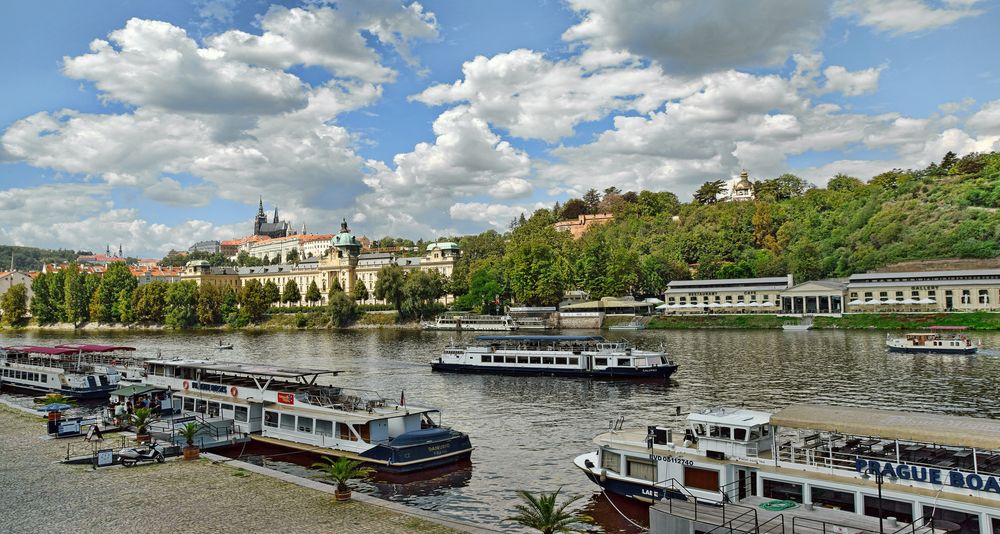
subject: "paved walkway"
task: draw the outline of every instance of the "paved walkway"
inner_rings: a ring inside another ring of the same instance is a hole
[[[149,533],[210,532],[217,533],[276,532],[451,533],[460,531],[427,520],[367,502],[335,503],[330,494],[223,464],[214,464],[206,460],[194,462],[170,461],[163,464],[144,464],[131,468],[113,467],[94,470],[87,466],[72,466],[57,463],[65,453],[66,441],[45,438],[43,420],[0,406],[0,507],[3,511],[0,532],[134,532]]]

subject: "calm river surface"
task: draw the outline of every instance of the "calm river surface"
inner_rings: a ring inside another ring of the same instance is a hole
[[[628,525],[572,464],[574,456],[592,449],[591,437],[607,429],[610,421],[624,415],[626,427],[666,423],[678,429],[683,417],[674,417],[675,410],[744,403],[749,408],[774,410],[796,401],[879,407],[1000,418],[1000,333],[974,334],[988,349],[975,356],[935,356],[888,354],[884,347],[885,333],[862,331],[815,331],[805,332],[714,330],[647,331],[624,334],[646,348],[664,347],[681,366],[670,382],[643,383],[573,379],[505,377],[432,373],[428,363],[451,340],[471,339],[471,335],[447,332],[355,331],[228,332],[220,335],[236,348],[221,355],[208,347],[219,339],[220,333],[121,332],[69,333],[34,332],[1,338],[2,344],[81,342],[109,342],[137,346],[140,354],[280,363],[344,371],[333,380],[339,385],[375,389],[388,398],[397,398],[403,389],[408,402],[441,407],[445,424],[469,433],[475,448],[470,466],[435,475],[429,480],[364,483],[362,491],[459,518],[509,530],[512,524],[500,521],[509,515],[515,489],[547,491],[562,487],[565,494],[584,494],[583,507],[607,531],[629,531]],[[302,474],[309,459],[276,456],[266,464]],[[642,510],[625,505],[625,511],[645,521]]]

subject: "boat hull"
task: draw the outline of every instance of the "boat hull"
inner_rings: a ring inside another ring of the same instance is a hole
[[[652,367],[635,368],[623,367],[611,367],[599,370],[569,369],[559,369],[553,368],[545,369],[514,366],[507,367],[489,366],[481,366],[435,362],[431,363],[434,371],[476,374],[485,374],[515,376],[548,376],[600,378],[669,378],[677,369],[677,365],[663,365]]]
[[[909,347],[887,346],[887,349],[892,352],[920,354],[960,354],[969,355],[977,353],[977,347],[964,347],[960,348],[940,347]]]
[[[584,460],[589,459],[593,460],[597,455],[589,454],[577,458],[574,463],[587,477],[592,482],[608,492],[624,497],[648,503],[652,503],[667,498],[673,498],[686,500],[685,496],[681,493],[664,488],[656,487],[651,483],[641,483],[618,479],[607,475],[602,477],[583,464]]]
[[[106,399],[110,397],[110,392],[119,387],[118,385],[91,389],[54,388],[31,384],[21,383],[5,380],[1,383],[6,387],[26,392],[48,394],[57,394],[67,398],[82,400],[97,399]]]
[[[472,448],[468,435],[460,432],[448,429],[435,429],[440,431],[440,436],[428,440],[409,443],[402,445],[394,445],[392,441],[387,445],[378,445],[362,453],[361,457],[373,459],[380,462],[380,470],[393,473],[407,473],[442,466],[466,460],[471,456]]]

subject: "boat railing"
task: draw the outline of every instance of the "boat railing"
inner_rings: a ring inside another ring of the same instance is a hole
[[[800,529],[805,532],[820,532],[824,534],[830,533],[831,534],[845,532],[850,532],[854,534],[879,534],[879,531],[865,529],[821,520],[802,516],[792,516],[792,534],[796,533]]]
[[[777,457],[780,462],[856,472],[857,459],[892,463],[902,465],[940,469],[963,469],[980,474],[988,473],[995,474],[1000,473],[1000,456],[992,453],[988,456],[982,451],[977,452],[977,459],[986,456],[985,460],[977,461],[974,467],[969,454],[960,458],[954,455],[960,451],[939,447],[930,449],[932,456],[923,457],[925,461],[916,460],[909,456],[900,443],[901,450],[898,455],[895,447],[886,447],[880,452],[870,451],[832,451],[826,444],[798,446],[786,444],[778,446]],[[937,462],[926,461],[929,458]],[[967,463],[958,463],[963,460]]]
[[[756,530],[756,534],[772,534],[770,533],[784,534],[785,528],[784,514],[780,514],[780,513],[758,525]]]
[[[903,526],[897,530],[891,532],[891,534],[928,534],[936,532],[935,525],[935,518],[932,516],[923,516],[915,519],[911,522]]]
[[[699,521],[699,508],[708,509],[708,515],[712,517],[717,518],[721,510],[721,527],[726,527],[726,530],[736,528],[734,521],[741,525],[753,524],[755,529],[747,529],[739,531],[753,531],[757,528],[758,522],[757,510],[755,508],[729,502],[723,497],[721,504],[701,504],[699,500],[685,485],[673,477],[653,484],[653,487],[682,496],[685,503],[685,512],[690,511],[693,515],[692,520]],[[665,495],[666,504],[669,513],[674,514],[674,506],[682,506],[674,503],[675,499]],[[703,517],[707,514],[702,510]]]

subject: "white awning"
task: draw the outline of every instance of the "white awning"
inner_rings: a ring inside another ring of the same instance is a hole
[[[672,305],[664,304],[657,306],[656,309],[661,310],[661,309],[665,309],[673,307]]]
[[[903,299],[901,303],[909,305],[910,304],[914,304],[918,303],[918,301],[908,298],[904,299]]]
[[[860,305],[865,303],[863,301],[859,299],[856,299],[851,301],[847,304],[852,305]]]

